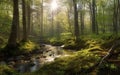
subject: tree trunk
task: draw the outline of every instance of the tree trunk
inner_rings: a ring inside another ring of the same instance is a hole
[[[27,4],[27,20],[28,24],[27,22],[28,26],[27,28],[28,30],[28,36],[30,34],[31,28],[31,10],[30,5],[31,1],[28,1]]]
[[[73,0],[74,12],[74,33],[76,41],[76,43],[79,39],[79,31],[78,18],[78,12],[76,0]]]
[[[116,34],[118,33],[118,28],[117,30],[118,25],[117,21],[118,23],[118,6],[115,0],[114,1],[114,6],[113,19],[113,33]]]
[[[26,17],[26,0],[22,0],[22,13],[23,11],[22,15],[23,17],[22,16],[23,24],[23,37],[22,41],[27,41],[28,37],[27,34],[27,30]]]
[[[96,16],[95,13],[96,15],[95,6],[95,0],[92,0],[92,33],[96,33]]]
[[[17,30],[19,22],[19,13],[18,4],[18,0],[13,0],[13,18],[11,30],[10,36],[8,40],[8,45],[6,46],[10,47],[14,47],[13,48],[17,46]]]
[[[82,4],[80,11],[80,17],[81,29],[81,33],[83,36],[84,32],[84,14],[83,10],[83,6]]]
[[[72,8],[69,6],[69,8],[67,10],[67,15],[69,27],[69,31],[72,35],[73,37],[74,34],[72,29],[72,25],[70,17],[70,12]]]
[[[119,11],[118,14],[119,14],[118,17],[119,18],[118,23],[119,23],[119,27],[118,28],[120,29],[120,0],[118,0],[118,10]],[[120,31],[120,30],[119,31]]]
[[[43,0],[41,2],[41,17],[40,30],[40,39],[42,43],[43,37]]]

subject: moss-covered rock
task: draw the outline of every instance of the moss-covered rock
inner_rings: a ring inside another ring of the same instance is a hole
[[[26,42],[22,42],[18,43],[16,47],[12,47],[6,46],[6,47],[2,49],[1,53],[3,53],[6,58],[8,55],[8,57],[11,56],[17,56],[23,54],[31,53],[32,51],[40,49],[39,45],[35,44],[34,42],[28,41]]]
[[[37,46],[40,47],[38,45],[30,41],[26,41],[28,42],[20,42],[19,44],[19,48],[21,52],[27,53],[31,52],[37,48]]]
[[[64,47],[62,48],[66,49],[70,49],[77,50],[84,49],[86,46],[85,41],[80,39],[81,40],[77,41],[77,44],[75,40],[76,39],[67,39],[65,42]]]
[[[18,75],[18,74],[15,70],[11,68],[6,65],[0,65],[0,75]]]

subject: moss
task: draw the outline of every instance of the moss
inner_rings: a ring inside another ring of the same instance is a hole
[[[35,50],[37,45],[34,43],[30,41],[26,41],[28,42],[20,42],[20,44],[19,48],[21,52],[28,53],[34,50]]]
[[[77,41],[77,44],[75,40],[75,39],[72,38],[70,39],[65,40],[65,43],[63,48],[66,49],[70,49],[77,50],[84,49],[86,47],[85,42],[86,41],[79,39],[81,40]]]
[[[119,75],[120,73],[120,66],[118,66],[112,63],[113,64],[109,63],[104,63],[103,65],[99,67],[97,71],[97,75],[109,75],[107,74],[112,75]]]
[[[69,56],[58,58],[53,62],[46,64],[40,68],[37,72],[36,72],[31,75],[72,75],[70,74],[75,75],[79,73],[81,75],[81,74],[84,75],[88,74],[86,72],[92,68],[90,67],[93,67],[100,59],[100,57],[95,54],[94,55],[91,51],[90,53],[89,50],[84,50],[76,52]]]
[[[60,39],[54,38],[50,38],[52,39],[49,39],[50,44],[56,46],[60,46],[64,44],[64,41]]]
[[[15,70],[11,68],[6,65],[0,65],[0,75],[18,75],[17,71],[16,73]]]
[[[30,41],[26,41],[28,42],[22,42],[18,43],[16,47],[13,47],[9,46],[11,47],[7,46],[1,50],[1,53],[4,54],[5,58],[6,57],[12,56],[10,57],[15,56],[17,56],[23,54],[31,53],[32,51],[40,49],[39,45],[36,44]]]

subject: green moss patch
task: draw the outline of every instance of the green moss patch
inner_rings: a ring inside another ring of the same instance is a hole
[[[38,46],[38,45],[30,41],[26,41],[28,42],[21,42],[19,48],[21,52],[27,53],[31,52],[37,48]]]
[[[50,63],[47,64],[42,67],[36,72],[33,74],[34,75],[34,74],[37,75],[72,75],[70,74],[74,75],[79,74],[77,73],[82,74],[84,73],[85,74],[89,73],[89,71],[100,59],[100,57],[93,53],[88,50],[83,50],[81,51],[75,52],[75,53],[69,56],[65,57],[57,58],[54,62]]]
[[[16,73],[15,70],[11,68],[6,65],[0,65],[0,75],[18,75],[17,71]]]

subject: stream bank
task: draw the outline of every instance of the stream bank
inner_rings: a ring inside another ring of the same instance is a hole
[[[1,61],[0,60],[0,65],[7,65],[12,68],[13,68],[19,72],[21,73],[28,72],[33,72],[39,69],[43,64],[54,61],[55,59],[64,55],[62,47],[58,46],[54,46],[46,44],[43,44],[41,50],[35,50],[32,54],[22,55],[15,57],[8,58],[8,59],[4,61],[5,60]]]

